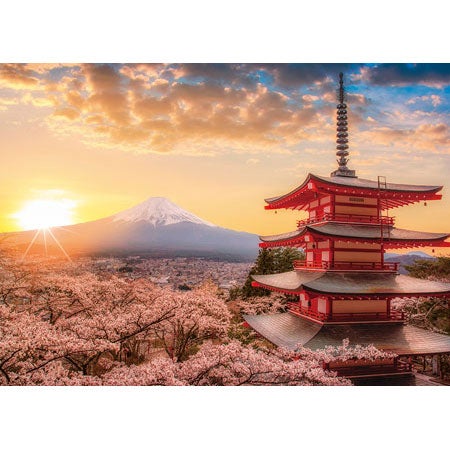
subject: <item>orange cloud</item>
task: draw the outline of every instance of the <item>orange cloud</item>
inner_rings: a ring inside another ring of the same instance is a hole
[[[210,152],[216,153],[218,144],[233,147],[238,151],[255,151],[255,145],[267,148],[294,144],[298,142],[299,126],[308,127],[317,117],[317,112],[298,109],[288,102],[288,97],[282,93],[270,91],[259,83],[251,88],[237,88],[204,82],[190,84],[158,78],[164,66],[144,72],[141,66],[126,66],[117,71],[110,66],[99,66],[85,65],[82,69],[82,90],[67,90],[61,98],[65,108],[60,108],[55,114],[89,126],[96,132],[89,135],[95,139],[101,134],[102,139],[109,138],[112,143],[138,151],[149,151],[164,152],[178,150],[184,146],[191,146],[190,151],[201,147],[202,155],[206,146],[211,145]]]
[[[448,147],[450,143],[450,134],[449,125],[442,123],[435,124],[422,124],[415,128],[401,129],[395,129],[387,127],[379,127],[366,131],[359,132],[355,140],[361,145],[365,143],[369,142],[374,146],[380,145],[382,146],[395,147],[400,151],[417,151],[426,150],[438,153],[449,153]]]
[[[12,97],[8,98],[0,98],[0,111],[4,111],[8,110],[9,107],[19,104],[19,100],[20,101],[18,97]]]
[[[15,89],[30,89],[37,88],[39,84],[39,79],[34,75],[34,71],[30,69],[25,65],[21,64],[0,64],[0,86]]]
[[[54,107],[46,122],[55,133],[78,135],[86,145],[108,147],[139,152],[176,152],[192,154],[217,154],[222,147],[230,151],[254,153],[259,151],[288,152],[306,140],[313,143],[333,142],[335,138],[335,85],[320,65],[312,65],[307,72],[304,67],[293,70],[283,65],[201,65],[132,64],[118,65],[96,64],[72,65],[13,65],[0,65],[0,80],[18,89],[30,89],[22,101],[37,107]],[[360,94],[348,94],[350,131],[361,143],[364,139],[383,146],[402,145],[439,151],[448,141],[448,130],[438,126],[422,126],[425,118],[419,114],[431,114],[419,110],[413,113],[397,110],[387,117],[392,121],[407,121],[407,130],[397,130],[387,127],[378,127],[367,131],[355,132],[373,119],[366,117],[367,98]],[[263,84],[251,70],[261,70],[273,77],[275,85],[286,86],[298,76],[296,86],[313,83],[309,94],[298,91],[283,91]],[[426,100],[439,104],[439,96],[431,95]],[[439,124],[438,116],[429,116],[427,120]]]
[[[80,113],[76,109],[70,108],[62,108],[55,110],[56,111],[52,114],[55,116],[60,116],[66,118],[70,120],[73,120],[79,117]]]

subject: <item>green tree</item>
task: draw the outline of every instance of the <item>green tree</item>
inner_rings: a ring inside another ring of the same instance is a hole
[[[273,254],[273,269],[272,273],[281,273],[292,270],[294,260],[302,260],[306,257],[303,252],[296,248],[290,247],[280,247],[272,250]]]
[[[446,298],[428,298],[410,302],[405,305],[404,310],[410,322],[421,327],[440,330],[448,334],[450,333],[450,300]],[[439,257],[435,259],[419,259],[409,266],[405,266],[411,276],[427,279],[436,279],[442,281],[448,281],[450,278],[450,257]]]
[[[281,248],[269,249],[261,249],[253,266],[250,271],[246,280],[242,288],[242,297],[246,298],[254,296],[267,296],[271,294],[269,290],[261,288],[255,288],[251,285],[252,279],[251,275],[263,275],[276,273],[280,273],[292,270],[294,260],[300,260],[305,258],[304,253],[300,250],[296,248],[286,247],[279,247]]]
[[[448,279],[450,276],[450,257],[439,257],[435,259],[420,259],[416,260],[413,264],[405,267],[409,272],[410,275],[419,278],[427,278],[431,277],[441,279]]]

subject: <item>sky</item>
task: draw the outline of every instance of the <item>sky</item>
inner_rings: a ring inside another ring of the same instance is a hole
[[[139,203],[152,196],[163,196],[204,219],[220,226],[265,235],[293,230],[302,213],[290,211],[264,211],[264,199],[285,193],[299,185],[310,172],[327,176],[336,169],[335,142],[336,93],[339,72],[343,72],[348,98],[350,167],[362,178],[377,179],[378,175],[386,176],[388,182],[445,185],[443,200],[394,210],[398,227],[432,231],[450,231],[450,131],[450,64],[355,64],[255,64],[169,64],[17,64],[2,63],[0,69],[0,232],[21,230],[17,214],[29,201],[52,199],[71,203],[73,222],[84,222],[108,216]]]

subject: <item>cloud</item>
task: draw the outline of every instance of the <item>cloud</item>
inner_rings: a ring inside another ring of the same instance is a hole
[[[152,67],[144,73],[143,68],[135,66],[118,68],[108,65],[86,65],[82,67],[81,90],[67,90],[60,98],[62,103],[53,115],[68,119],[77,120],[91,128],[91,135],[110,139],[112,145],[119,144],[134,150],[162,152],[175,151],[187,146],[201,149],[202,155],[208,145],[214,154],[218,146],[235,147],[237,151],[255,151],[259,148],[280,147],[298,142],[299,127],[308,128],[317,118],[317,112],[302,110],[301,104],[293,104],[285,93],[272,90],[260,83],[255,83],[249,87],[225,85],[216,82],[221,73],[221,81],[231,76],[234,70],[222,71],[215,67],[206,72],[206,67],[188,66],[172,80],[158,78],[163,73],[171,73],[164,66]],[[195,83],[180,82],[182,77],[201,74],[217,75],[213,82],[199,81]]]
[[[79,117],[80,113],[76,109],[70,108],[61,108],[56,110],[53,114],[54,116],[58,116],[63,117],[69,120],[73,120]]]
[[[0,96],[0,111],[6,111],[12,106],[18,105],[20,102],[20,98],[18,97],[7,97],[1,98]]]
[[[450,81],[450,64],[429,63],[425,64],[400,64],[386,63],[377,65],[370,67],[364,67],[360,70],[359,79],[374,85],[382,85],[398,86],[416,84],[439,87],[449,85]]]
[[[450,144],[450,132],[448,124],[442,123],[438,123],[436,124],[424,124],[419,126],[415,132],[419,136],[423,138],[427,138],[432,139],[434,143],[438,145],[447,146]]]
[[[440,96],[433,94],[434,95],[429,95],[417,96],[410,99],[405,103],[410,104],[414,104],[420,101],[425,102],[429,102],[435,107],[441,104],[442,100]]]
[[[166,70],[172,74],[175,79],[189,79],[199,81],[206,81],[216,84],[227,84],[233,86],[239,86],[248,88],[260,82],[264,79],[269,79],[272,84],[279,88],[291,90],[305,86],[318,85],[337,81],[338,73],[342,71],[345,73],[354,70],[357,65],[344,63],[342,64],[272,64],[268,63],[260,64],[220,64],[208,63],[206,64],[176,64]]]
[[[346,73],[354,69],[355,65],[343,63],[344,64],[268,64],[263,66],[263,69],[273,76],[276,85],[289,89],[321,84],[333,82],[338,79],[338,74],[342,72]]]
[[[212,84],[220,84],[237,85],[247,87],[253,84],[254,74],[255,69],[259,69],[259,65],[243,64],[230,64],[204,63],[200,64],[175,64],[171,71],[176,80],[184,78],[200,81],[207,81]]]
[[[21,101],[21,102],[26,104],[30,104],[37,107],[51,107],[55,106],[55,104],[54,99],[48,96],[40,94],[39,92],[39,95],[35,95],[35,93],[27,92],[22,96]]]
[[[320,97],[314,95],[306,94],[302,96],[302,100],[307,103],[315,102],[316,101],[320,99]]]
[[[99,65],[95,64],[85,64],[83,67],[83,74],[86,81],[85,85],[86,89],[89,94],[85,101],[88,111],[100,112],[106,115],[109,120],[119,125],[128,125],[130,121],[127,93],[120,74],[116,70],[113,66],[104,64]]]
[[[39,83],[39,79],[35,76],[35,72],[27,67],[26,65],[20,64],[0,64],[0,86],[13,89],[33,89],[38,88]]]
[[[399,129],[388,127],[376,127],[366,131],[359,132],[356,137],[355,141],[357,146],[367,146],[368,141],[372,147],[381,146],[393,148],[397,148],[400,153],[409,152],[414,152],[429,151],[437,153],[449,153],[448,148],[450,144],[450,127],[444,123],[437,123],[435,124],[422,124],[415,128]]]
[[[366,96],[362,94],[348,93],[347,96],[347,103],[351,105],[355,105],[364,106],[368,105],[370,103]]]
[[[0,79],[12,89],[20,90],[21,102],[39,108],[51,108],[45,122],[55,134],[75,135],[87,145],[138,152],[172,152],[203,155],[230,151],[253,154],[260,152],[290,152],[304,146],[306,140],[313,145],[327,142],[334,147],[335,135],[336,78],[339,72],[344,71],[347,77],[358,83],[373,79],[377,82],[380,69],[393,76],[406,70],[402,65],[363,66],[352,64],[132,64],[16,65],[0,65]],[[365,138],[386,146],[404,143],[409,149],[418,146],[440,152],[448,137],[448,130],[442,128],[447,120],[420,108],[412,112],[399,103],[386,104],[385,96],[381,101],[375,96],[369,98],[358,90],[348,93],[349,125],[352,140],[362,142]],[[432,93],[409,98],[409,104],[431,103],[434,107],[445,103],[445,97]],[[423,69],[415,67],[416,73],[445,73],[443,69]],[[401,124],[403,129],[397,130],[393,124]],[[8,106],[0,103],[0,109]]]

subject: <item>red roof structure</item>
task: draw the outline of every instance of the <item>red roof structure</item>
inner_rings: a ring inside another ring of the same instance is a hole
[[[267,204],[264,209],[275,209],[284,208],[289,209],[308,210],[310,203],[329,194],[360,196],[370,198],[380,198],[380,186],[378,181],[355,178],[351,178],[343,176],[325,177],[312,174],[308,174],[304,182],[298,187],[286,194],[271,198],[265,199]],[[442,199],[442,195],[436,193],[442,190],[442,186],[411,185],[391,183],[387,183],[382,187],[383,191],[382,201],[384,200],[380,206],[381,210],[390,209],[422,201]]]
[[[261,236],[260,248],[270,248],[284,246],[300,247],[304,250],[305,260],[295,261],[293,270],[285,273],[253,276],[253,286],[295,296],[297,300],[290,304],[288,315],[296,317],[295,326],[275,326],[274,316],[247,316],[246,320],[255,330],[277,345],[286,341],[293,343],[289,333],[299,334],[302,327],[311,328],[310,324],[316,324],[321,330],[327,328],[323,338],[316,341],[324,345],[336,345],[325,337],[333,335],[332,328],[344,324],[358,327],[372,324],[372,329],[384,334],[380,325],[397,324],[396,332],[385,335],[392,340],[399,336],[420,334],[422,354],[426,353],[427,339],[431,339],[429,353],[450,353],[450,337],[444,336],[433,340],[431,332],[405,332],[403,316],[391,308],[391,299],[396,298],[450,296],[450,284],[423,280],[398,274],[398,263],[385,263],[384,258],[385,249],[424,247],[448,247],[450,233],[432,233],[395,228],[395,218],[388,215],[391,209],[423,201],[439,200],[442,186],[431,186],[387,183],[384,177],[378,177],[377,181],[358,178],[355,171],[348,168],[348,141],[346,108],[342,74],[340,74],[340,85],[337,109],[337,145],[338,169],[328,177],[309,174],[301,185],[286,194],[266,199],[266,209],[290,209],[307,211],[308,219],[297,222],[297,229],[286,233],[270,236]],[[396,348],[401,344],[407,353],[408,345],[391,341],[386,348]],[[362,334],[353,333],[354,344],[360,343]],[[345,338],[345,328],[340,327],[338,335],[340,339]]]
[[[450,235],[447,233],[432,233],[401,229],[388,225],[382,228],[361,222],[338,222],[331,219],[323,218],[321,222],[315,222],[304,225],[300,225],[298,229],[291,232],[270,236],[260,236],[261,242],[259,247],[263,248],[285,246],[294,246],[303,247],[305,243],[314,240],[318,240],[322,237],[328,237],[335,240],[339,239],[346,242],[369,243],[379,242],[382,235],[384,240],[384,248],[388,249],[406,247],[419,247],[428,246],[445,247],[450,246],[450,242],[445,241]]]

